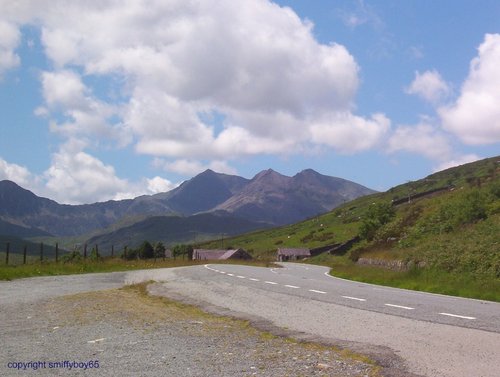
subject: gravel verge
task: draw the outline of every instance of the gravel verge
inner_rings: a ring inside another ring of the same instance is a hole
[[[0,337],[3,341],[0,353],[0,376],[60,376],[64,375],[127,376],[218,376],[222,377],[245,376],[345,376],[380,376],[379,368],[365,358],[337,348],[308,342],[299,342],[254,329],[249,322],[208,314],[194,307],[177,303],[167,299],[145,295],[145,284],[126,288],[83,293],[28,302],[11,302],[2,306],[0,313]],[[28,369],[13,370],[14,363],[20,362]],[[79,363],[79,368],[70,368],[73,362]]]

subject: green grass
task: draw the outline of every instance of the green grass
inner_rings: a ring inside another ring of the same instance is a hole
[[[321,255],[308,261],[308,263],[328,266],[332,269],[330,273],[333,276],[351,280],[387,286],[443,294],[462,297],[473,298],[500,302],[500,280],[498,279],[484,277],[479,279],[476,275],[468,273],[450,273],[436,269],[412,269],[408,271],[395,271],[377,267],[365,266],[358,265],[346,258],[327,255]]]
[[[186,266],[201,265],[209,263],[226,264],[241,264],[265,267],[272,265],[269,260],[253,261],[232,260],[228,261],[195,261],[183,260],[182,258],[161,260],[135,260],[129,261],[118,258],[105,258],[98,261],[87,260],[83,261],[66,263],[61,262],[49,261],[41,263],[31,263],[24,265],[18,265],[0,266],[0,280],[10,280],[29,277],[63,275],[123,271],[142,269],[168,268]]]

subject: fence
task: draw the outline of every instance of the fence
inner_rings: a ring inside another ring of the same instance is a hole
[[[97,244],[92,247],[89,253],[89,248],[87,244],[82,245],[84,249],[76,248],[72,251],[59,248],[59,243],[55,243],[55,245],[49,245],[42,242],[39,244],[29,243],[31,244],[23,244],[7,242],[3,242],[4,264],[7,265],[14,265],[25,264],[38,261],[40,262],[49,261],[59,262],[67,256],[71,256],[76,250],[84,260],[89,258],[96,259],[104,257],[104,256],[113,258],[115,255],[115,249],[113,244],[110,249],[102,255],[99,251],[99,247]],[[126,255],[127,251],[126,245],[123,250],[123,254]],[[3,248],[0,245],[0,256]]]

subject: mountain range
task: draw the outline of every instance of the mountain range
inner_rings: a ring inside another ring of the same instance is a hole
[[[343,203],[364,195],[370,194],[374,191],[356,183],[339,178],[322,175],[310,169],[301,172],[292,177],[285,176],[270,169],[261,172],[251,179],[218,173],[208,169],[169,192],[142,196],[132,199],[77,205],[60,204],[52,200],[40,197],[10,181],[0,181],[0,234],[22,237],[53,236],[60,237],[89,235],[122,234],[126,231],[135,234],[137,229],[146,229],[145,224],[161,231],[153,222],[164,224],[164,228],[174,228],[181,233],[203,231],[201,223],[207,221],[221,226],[209,228],[208,234],[225,233],[234,234],[266,227],[293,223],[328,211]],[[226,232],[231,219],[241,226],[230,226],[231,232]],[[191,220],[184,219],[197,215]]]

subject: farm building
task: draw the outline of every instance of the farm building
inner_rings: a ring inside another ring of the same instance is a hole
[[[277,252],[277,260],[280,261],[288,261],[299,260],[311,256],[311,253],[309,249],[305,248],[279,248]]]
[[[216,260],[239,259],[252,259],[252,256],[243,249],[240,248],[236,249],[225,250],[209,249],[193,249],[193,260]]]

